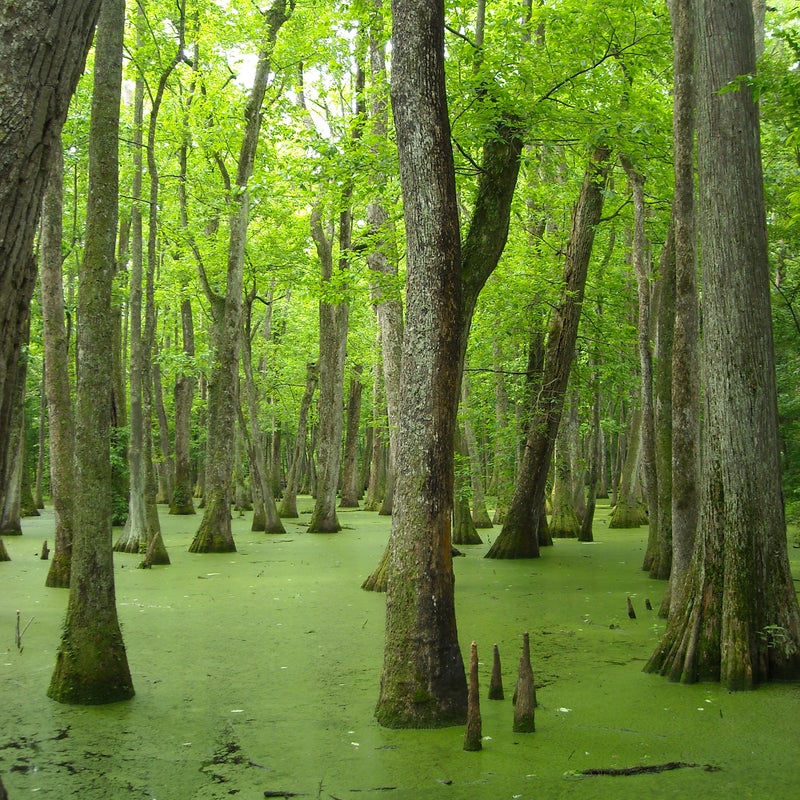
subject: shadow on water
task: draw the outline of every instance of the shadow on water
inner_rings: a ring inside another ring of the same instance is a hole
[[[483,751],[463,752],[463,730],[395,731],[381,729],[373,719],[382,659],[384,596],[360,590],[360,583],[378,562],[388,537],[389,519],[359,511],[342,513],[345,531],[336,536],[309,536],[302,524],[286,520],[286,535],[250,533],[248,517],[233,519],[238,553],[198,556],[186,552],[200,518],[161,516],[171,566],[138,570],[139,555],[115,554],[119,612],[137,695],[127,703],[94,708],[60,706],[46,697],[68,593],[43,587],[48,564],[38,559],[43,538],[52,540],[52,512],[24,522],[24,536],[5,539],[13,561],[0,565],[3,587],[0,605],[0,773],[11,797],[186,800],[288,796],[343,799],[490,798],[704,798],[793,798],[800,795],[797,744],[800,739],[800,684],[768,686],[751,693],[729,694],[715,685],[679,686],[640,671],[663,631],[663,622],[645,608],[645,597],[658,609],[663,587],[640,570],[646,530],[610,531],[600,513],[593,545],[561,540],[535,561],[497,562],[481,558],[489,545],[463,547],[467,557],[455,559],[459,631],[465,656],[473,639],[479,647]],[[513,693],[522,632],[529,630],[538,701],[535,734],[513,734],[511,701],[487,700],[493,644],[500,646],[506,699]],[[17,609],[25,631],[20,652],[15,643]],[[628,618],[626,597],[636,607],[637,619]],[[586,769],[600,774],[578,777]]]

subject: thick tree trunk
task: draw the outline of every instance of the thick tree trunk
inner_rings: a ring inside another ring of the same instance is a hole
[[[600,220],[609,166],[610,150],[601,146],[593,154],[585,175],[581,193],[573,215],[572,229],[566,255],[562,299],[552,319],[547,342],[542,390],[530,425],[513,496],[500,534],[487,554],[487,558],[530,558],[539,556],[539,513],[536,506],[537,499],[543,498],[552,450],[560,419],[574,351],[589,262],[594,240],[595,229]]]
[[[40,274],[45,382],[49,423],[50,473],[50,493],[54,509],[55,525],[53,553],[46,581],[47,587],[64,588],[69,586],[71,554],[74,525],[74,421],[69,373],[69,343],[64,310],[65,304],[62,277],[62,233],[63,155],[59,147],[55,153],[53,164],[43,202],[40,241]]]
[[[129,699],[134,692],[116,609],[111,528],[111,474],[109,444],[111,400],[110,376],[112,368],[111,302],[118,206],[118,139],[125,5],[123,0],[104,0],[96,42],[90,140],[90,170],[84,257],[80,272],[78,319],[78,372],[76,418],[76,476],[75,527],[69,600],[65,626],[48,692],[51,699],[72,704],[100,704]]]
[[[394,0],[392,101],[396,126],[407,233],[407,317],[403,343],[401,402],[394,512],[390,546],[384,661],[376,715],[380,724],[391,727],[430,727],[465,723],[468,690],[456,625],[450,531],[453,496],[453,447],[458,395],[460,352],[461,261],[457,202],[444,77],[444,6],[442,0]]]
[[[720,92],[739,76],[755,72],[752,11],[749,0],[721,4],[697,0],[694,16],[697,51],[697,110],[700,243],[702,248],[703,326],[701,361],[705,401],[703,413],[701,503],[697,540],[680,606],[672,609],[667,631],[646,668],[686,682],[702,680],[720,681],[730,690],[749,689],[765,681],[800,676],[800,615],[788,561],[780,469],[778,425],[770,303],[770,287],[757,106],[745,85],[734,92]]]
[[[58,138],[74,88],[82,72],[100,6],[100,0],[25,0],[0,7],[0,107],[3,111],[0,121],[0,234],[0,362],[0,441],[6,442],[11,430],[11,419],[17,396],[17,363],[21,355],[27,329],[28,311],[36,277],[33,242],[53,151],[59,146]],[[8,450],[0,446],[0,508],[4,505],[3,495],[7,482]]]

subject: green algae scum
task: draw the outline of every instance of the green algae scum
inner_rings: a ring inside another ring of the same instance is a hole
[[[63,706],[46,697],[65,614],[67,591],[44,588],[48,563],[39,559],[42,541],[52,538],[52,511],[23,522],[23,535],[4,540],[13,561],[1,565],[3,589],[0,611],[0,774],[11,798],[192,800],[275,797],[416,799],[695,798],[794,798],[800,795],[800,684],[766,685],[753,692],[731,694],[714,684],[678,685],[641,671],[665,626],[645,601],[658,608],[664,587],[641,570],[647,529],[609,530],[606,507],[599,511],[593,544],[560,539],[537,560],[500,561],[481,558],[500,529],[484,532],[485,545],[461,546],[467,557],[455,559],[458,629],[466,664],[472,640],[478,644],[483,748],[475,753],[463,750],[464,727],[419,731],[387,730],[374,721],[383,651],[385,597],[359,588],[383,555],[390,520],[365,511],[340,512],[345,529],[332,537],[305,533],[311,501],[300,498],[300,520],[285,520],[286,535],[252,534],[248,516],[232,520],[238,553],[196,555],[187,552],[199,519],[163,515],[160,522],[172,565],[141,570],[139,555],[115,554],[119,614],[136,694],[129,702],[97,707]],[[512,693],[525,630],[529,632],[537,701],[535,733],[513,733]],[[502,659],[506,700],[488,700],[495,643]],[[793,573],[800,574],[800,550],[791,549]],[[637,618],[627,615],[628,596]]]

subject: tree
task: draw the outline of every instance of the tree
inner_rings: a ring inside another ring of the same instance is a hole
[[[11,427],[11,419],[17,396],[17,365],[25,337],[28,310],[36,275],[32,246],[51,159],[74,90],[83,69],[100,6],[100,0],[27,0],[18,3],[5,0],[0,6],[0,107],[3,111],[0,127],[0,234],[0,330],[4,331],[0,344],[0,441],[7,441]],[[0,446],[0,494],[4,493],[7,482],[8,449]]]
[[[47,695],[60,702],[78,704],[100,704],[129,699],[134,692],[116,609],[111,532],[111,469],[109,448],[111,401],[110,373],[112,369],[111,294],[115,263],[115,241],[118,218],[118,143],[125,0],[104,0],[96,42],[90,144],[90,191],[88,196],[86,242],[80,274],[78,318],[78,378],[76,412],[75,522],[69,600],[64,631]]]
[[[766,681],[800,675],[800,614],[789,568],[780,470],[777,408],[770,306],[768,259],[757,103],[739,76],[755,73],[753,17],[750,0],[722,4],[699,0],[694,7],[697,89],[698,216],[702,259],[702,317],[701,370],[704,388],[700,506],[697,538],[680,606],[672,610],[664,637],[646,668],[685,682],[717,680],[732,690],[748,689]]]
[[[457,636],[450,531],[453,496],[453,450],[459,382],[461,263],[458,211],[444,75],[444,2],[424,0],[394,0],[392,103],[396,127],[407,236],[407,309],[402,358],[403,385],[401,390],[396,482],[389,562],[384,660],[376,717],[387,727],[431,727],[462,723],[466,720],[467,682]]]
[[[250,208],[249,181],[253,171],[261,124],[261,110],[272,68],[272,53],[279,30],[293,9],[293,0],[274,0],[265,17],[264,40],[258,58],[255,77],[245,112],[245,129],[239,153],[235,183],[231,188],[229,203],[229,236],[225,295],[213,293],[201,265],[201,276],[212,306],[213,324],[212,334],[214,355],[208,388],[208,425],[206,459],[206,499],[204,513],[198,530],[189,548],[191,552],[230,552],[236,549],[231,530],[230,512],[233,459],[233,430],[237,420],[239,354],[244,258]]]
[[[69,343],[65,322],[62,274],[62,226],[63,154],[57,150],[43,202],[40,238],[41,260],[40,275],[45,373],[49,427],[51,494],[55,515],[54,550],[46,582],[51,587],[69,587],[72,542],[74,527],[74,419],[68,367]]]

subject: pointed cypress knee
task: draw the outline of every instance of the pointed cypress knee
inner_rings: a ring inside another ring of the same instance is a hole
[[[631,598],[627,596],[627,610],[629,618],[636,619],[636,615],[632,603]]]
[[[501,665],[498,646],[496,643],[493,648],[493,665],[488,696],[489,700],[504,700],[504,691],[502,681]]]
[[[478,670],[478,659],[476,642],[472,641],[471,647],[468,694],[467,717],[463,750],[468,751],[478,751],[482,749],[482,727],[480,709]]]
[[[519,665],[519,672],[515,694],[513,731],[519,733],[535,732],[535,710],[536,701],[533,672],[530,659],[529,635],[526,631],[523,635],[523,648]]]

